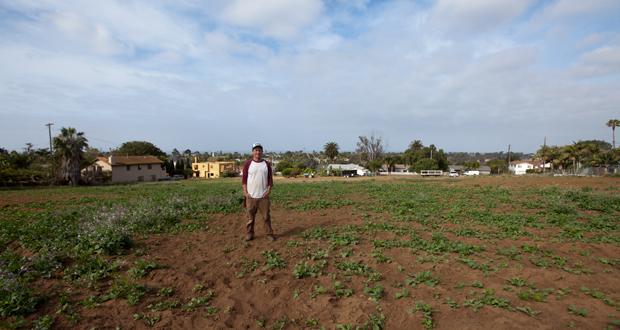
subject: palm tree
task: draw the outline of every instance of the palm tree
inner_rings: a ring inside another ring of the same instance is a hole
[[[63,127],[60,134],[54,138],[53,143],[55,152],[60,159],[59,180],[62,182],[69,182],[73,185],[78,185],[80,178],[80,165],[82,162],[85,148],[88,147],[88,141],[84,136],[84,132],[77,132],[75,128],[70,127],[66,128]]]
[[[339,152],[339,147],[337,143],[335,142],[329,142],[324,145],[324,152],[327,157],[333,162],[334,159],[338,156]]]
[[[612,144],[614,149],[616,148],[615,143],[615,128],[620,126],[620,120],[618,119],[610,119],[606,124],[607,126],[612,128]]]

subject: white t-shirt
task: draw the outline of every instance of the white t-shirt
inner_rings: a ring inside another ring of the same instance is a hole
[[[252,161],[248,169],[247,186],[247,190],[249,194],[252,198],[262,198],[268,188],[268,171],[267,162],[263,160],[260,162]]]

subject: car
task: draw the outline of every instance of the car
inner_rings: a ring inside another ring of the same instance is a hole
[[[465,172],[464,171],[464,175],[469,176],[475,176],[480,175],[480,172],[477,170],[469,170]]]
[[[459,176],[458,172],[457,172],[453,170],[451,171],[450,171],[448,175],[450,176],[448,177],[457,177]]]

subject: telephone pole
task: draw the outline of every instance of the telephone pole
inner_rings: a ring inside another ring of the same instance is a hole
[[[55,124],[52,123],[47,123],[49,124],[44,125],[48,127],[49,139],[50,150],[50,154],[53,154],[52,138],[51,135],[51,126]]]
[[[542,170],[543,174],[545,173],[546,161],[546,135],[544,138],[543,150],[542,154],[543,166]]]
[[[511,149],[511,145],[509,143],[508,148],[508,170],[510,174],[511,155],[510,154]]]

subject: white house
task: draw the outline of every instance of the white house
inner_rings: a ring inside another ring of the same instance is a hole
[[[337,170],[341,171],[341,175],[344,176],[351,176],[356,175],[361,176],[368,175],[370,172],[365,168],[359,165],[350,163],[352,164],[330,164],[326,166],[328,173],[331,173],[332,170]]]
[[[527,173],[527,170],[531,170],[534,169],[534,165],[530,162],[524,161],[516,161],[511,163],[509,166],[509,171],[516,175],[523,175]]]
[[[111,156],[109,157],[97,157],[97,160],[93,166],[96,171],[111,173],[111,182],[116,183],[127,182],[157,181],[162,178],[167,177],[166,173],[162,167],[163,162],[156,157],[152,156]]]

